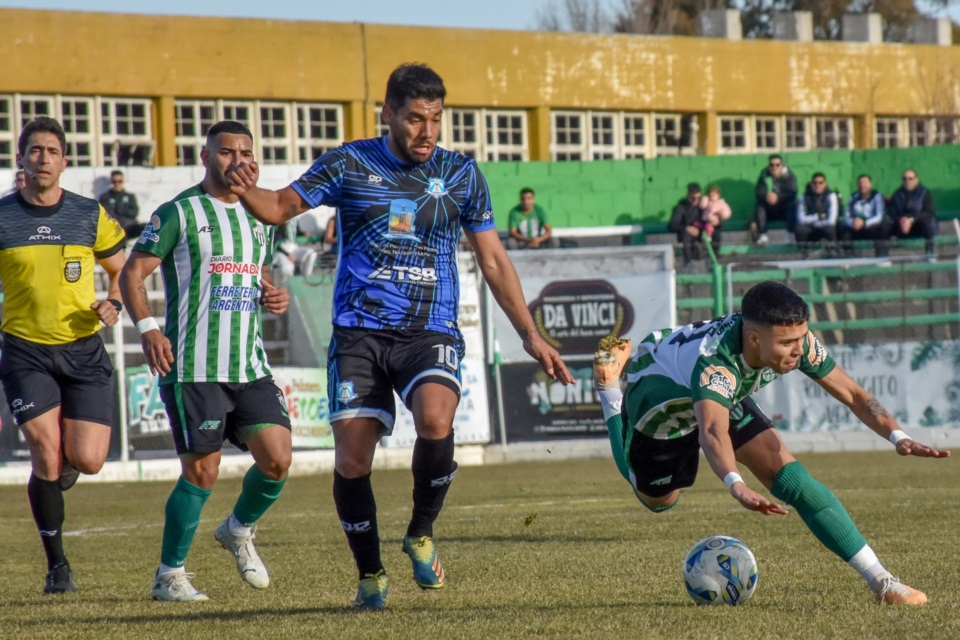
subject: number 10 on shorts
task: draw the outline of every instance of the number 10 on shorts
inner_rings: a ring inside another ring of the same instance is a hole
[[[458,370],[458,355],[456,349],[452,346],[439,344],[432,347],[438,351],[438,356],[437,365],[442,366],[454,371]]]

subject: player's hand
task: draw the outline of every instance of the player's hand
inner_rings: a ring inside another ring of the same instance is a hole
[[[142,334],[141,339],[142,349],[152,374],[158,374],[165,375],[170,372],[174,363],[174,359],[171,342],[159,329],[152,329]]]
[[[896,450],[899,455],[904,456],[912,455],[920,457],[943,458],[950,456],[950,451],[940,450],[933,448],[908,438],[899,441],[896,446]]]
[[[259,178],[259,167],[257,162],[252,161],[250,162],[241,162],[230,166],[225,173],[225,177],[232,193],[241,197],[256,186]]]
[[[290,299],[289,293],[286,289],[277,287],[261,279],[262,294],[261,297],[261,303],[267,310],[276,315],[281,315],[287,311]]]
[[[765,515],[785,515],[789,512],[780,505],[770,501],[762,495],[752,490],[744,482],[735,482],[730,490],[731,494],[748,510],[759,512]]]
[[[533,334],[524,339],[523,346],[527,353],[540,363],[543,369],[552,380],[560,382],[565,385],[572,384],[574,380],[558,352],[549,345],[537,334]]]
[[[107,327],[113,327],[119,320],[119,313],[116,308],[111,302],[104,300],[105,301],[96,302],[90,305],[90,308],[95,311],[101,322]]]

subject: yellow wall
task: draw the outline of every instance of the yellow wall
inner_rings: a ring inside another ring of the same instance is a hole
[[[324,101],[345,104],[347,138],[371,134],[372,117],[363,113],[381,99],[388,74],[400,61],[427,61],[445,78],[450,106],[521,108],[531,110],[531,159],[543,158],[550,132],[537,131],[547,109],[558,108],[731,113],[886,115],[955,114],[960,112],[960,47],[822,42],[730,41],[698,38],[597,35],[408,27],[366,24],[153,16],[0,9],[0,93],[51,93],[112,96],[234,98]],[[156,100],[158,110],[171,102]]]

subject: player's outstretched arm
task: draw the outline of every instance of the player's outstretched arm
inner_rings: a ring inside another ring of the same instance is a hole
[[[836,366],[830,373],[817,381],[826,391],[849,408],[868,427],[882,437],[894,443],[898,454],[923,457],[940,458],[948,457],[951,452],[936,449],[915,441],[905,434],[892,414],[872,395],[865,390],[840,367]]]
[[[161,258],[145,252],[133,251],[120,273],[120,288],[124,304],[131,318],[141,335],[141,342],[144,355],[152,373],[166,374],[170,372],[174,359],[170,341],[160,330],[157,322],[152,316],[147,297],[145,280],[162,262]]]
[[[292,187],[285,187],[277,191],[261,188],[257,185],[259,177],[259,168],[257,162],[242,162],[233,165],[226,170],[225,175],[232,193],[242,198],[246,211],[265,224],[279,225],[311,209]]]
[[[730,410],[714,400],[701,400],[693,404],[699,430],[699,443],[713,471],[725,484],[733,497],[749,510],[759,512],[765,515],[784,515],[788,512],[780,505],[775,503],[748,487],[739,474],[732,442],[729,436]]]
[[[524,347],[528,354],[536,360],[551,379],[567,384],[573,383],[573,379],[559,353],[544,341],[537,332],[532,318],[526,305],[521,285],[515,269],[505,251],[496,231],[492,230],[477,232],[465,231],[474,248],[481,271],[497,302],[504,311],[515,329],[523,340]]]

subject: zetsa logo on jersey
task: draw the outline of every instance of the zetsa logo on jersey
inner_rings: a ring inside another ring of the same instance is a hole
[[[415,266],[402,266],[388,265],[374,270],[369,277],[372,280],[384,280],[402,282],[417,282],[425,284],[432,284],[438,282],[435,268],[423,268]]]
[[[210,262],[208,269],[207,274],[256,275],[260,275],[260,265],[254,263],[236,262],[229,256],[217,255],[219,256],[212,256]]]
[[[824,362],[827,356],[826,350],[812,332],[808,332],[807,340],[810,347],[808,358],[812,366],[819,366]]]
[[[729,399],[734,397],[736,390],[736,378],[727,368],[715,365],[711,365],[702,372],[700,378],[700,383],[701,387],[714,392]]]

